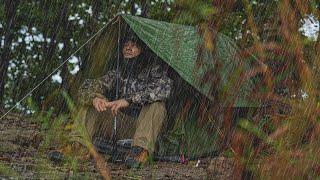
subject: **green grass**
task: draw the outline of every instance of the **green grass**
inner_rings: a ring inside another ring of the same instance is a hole
[[[6,164],[5,164],[1,162],[0,163],[0,177],[3,176],[11,177],[15,177],[19,176],[19,173],[14,170]]]

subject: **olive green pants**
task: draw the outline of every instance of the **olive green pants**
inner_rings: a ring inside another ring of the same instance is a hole
[[[122,112],[118,113],[117,130],[117,139],[133,139],[133,146],[138,146],[142,147],[146,149],[150,152],[154,151],[156,141],[166,117],[167,114],[164,102],[156,102],[143,106],[139,115],[137,119],[134,118],[123,113]],[[113,121],[114,118],[112,114],[110,109],[105,111],[101,112],[96,111],[93,107],[89,107],[86,112],[84,121],[87,132],[91,139],[95,136],[111,137],[112,133]]]

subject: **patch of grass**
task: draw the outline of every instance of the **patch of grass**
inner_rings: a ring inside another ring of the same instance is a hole
[[[1,176],[8,177],[15,177],[19,176],[19,173],[18,173],[10,167],[7,165],[1,162],[0,163],[0,178]]]

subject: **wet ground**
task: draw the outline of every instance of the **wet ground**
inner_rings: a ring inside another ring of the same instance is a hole
[[[95,164],[92,159],[85,162],[78,161],[70,164],[57,164],[49,160],[46,155],[46,150],[39,148],[44,138],[44,133],[39,124],[18,114],[9,114],[5,119],[1,120],[0,125],[0,179],[71,179],[75,178],[86,179],[101,179],[101,177],[95,166]],[[155,162],[144,167],[143,169],[137,170],[126,169],[123,165],[113,164],[108,163],[108,165],[111,169],[111,172],[114,179],[229,179],[232,173],[232,162],[231,160],[222,157],[202,159],[199,161],[192,161],[187,164],[160,162]]]

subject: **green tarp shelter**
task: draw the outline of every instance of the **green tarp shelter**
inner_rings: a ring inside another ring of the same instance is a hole
[[[88,63],[89,68],[87,76],[93,78],[103,75],[106,68],[107,63],[115,59],[117,51],[118,39],[118,35],[122,36],[128,27],[158,56],[170,66],[188,83],[202,94],[212,100],[213,98],[211,91],[214,87],[226,95],[235,98],[230,98],[232,102],[232,107],[256,107],[260,104],[249,99],[253,84],[252,80],[248,80],[239,84],[240,74],[248,71],[251,67],[252,60],[243,60],[238,57],[238,49],[233,40],[222,34],[218,33],[217,37],[216,46],[215,57],[206,51],[199,51],[199,47],[203,46],[204,40],[203,36],[199,34],[197,28],[192,26],[181,25],[129,15],[119,14],[107,24],[103,30],[97,35],[91,48]],[[213,72],[211,76],[219,76],[220,79],[219,84],[202,83],[201,81],[207,72]],[[217,69],[215,61],[219,61],[221,65]],[[224,101],[226,107],[229,102]],[[201,58],[201,63],[197,62]]]
[[[158,142],[159,148],[157,151],[159,155],[164,155],[177,154],[184,150],[187,156],[196,156],[219,151],[219,129],[221,126],[221,120],[217,117],[213,117],[213,123],[202,127],[197,126],[197,113],[194,113],[199,106],[199,99],[205,97],[209,101],[219,104],[220,107],[232,107],[235,109],[244,108],[259,107],[258,101],[252,101],[251,95],[254,84],[251,78],[243,82],[240,75],[251,70],[256,61],[254,57],[243,59],[239,58],[238,53],[239,51],[234,41],[225,35],[218,33],[215,44],[216,49],[213,53],[209,53],[204,47],[205,39],[198,31],[197,27],[176,24],[129,15],[119,14],[108,23],[98,34],[95,38],[90,49],[88,61],[86,61],[86,77],[95,78],[102,76],[108,68],[108,66],[117,60],[119,42],[117,37],[122,37],[126,35],[127,30],[133,31],[156,55],[173,69],[179,77],[175,84],[178,88],[178,93],[167,102],[169,119],[167,131],[160,138]],[[184,102],[186,102],[191,98],[194,103],[184,118],[178,115],[184,107]],[[202,80],[207,78],[216,78],[221,79],[216,83],[203,83]],[[222,97],[217,101],[215,94]],[[176,98],[180,96],[180,100]]]

